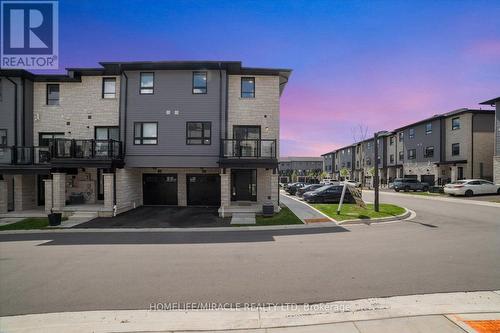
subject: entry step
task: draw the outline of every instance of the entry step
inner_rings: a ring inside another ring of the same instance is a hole
[[[246,213],[240,212],[233,212],[232,215],[231,224],[256,224],[255,213],[251,213],[245,212]]]

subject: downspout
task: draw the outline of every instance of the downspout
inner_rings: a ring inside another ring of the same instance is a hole
[[[471,179],[475,178],[474,177],[474,121],[475,115],[473,112],[471,119]]]
[[[126,80],[125,85],[124,107],[124,125],[123,148],[123,152],[124,158],[125,158],[127,147],[127,120],[128,92],[128,77],[125,72],[123,70],[123,74]]]
[[[221,134],[223,126],[222,121],[222,111],[223,113],[222,106],[222,69],[220,61],[218,64],[219,68],[219,131]],[[222,149],[223,149],[222,145],[219,145],[219,146],[221,150],[219,153],[219,156],[222,156],[223,153]],[[218,135],[220,136],[220,139],[222,139],[222,135]]]
[[[25,120],[25,101],[26,95],[25,97],[26,92],[25,79],[23,76],[22,81],[22,124],[22,145],[24,148],[25,144],[25,130],[26,132],[25,125],[26,127]]]
[[[10,82],[14,84],[15,88],[15,95],[14,100],[15,98],[14,109],[14,146],[17,146],[18,144],[18,129],[17,125],[18,121],[18,84],[10,78],[8,77],[6,77]]]

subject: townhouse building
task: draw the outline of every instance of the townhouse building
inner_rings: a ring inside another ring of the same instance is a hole
[[[294,174],[298,176],[302,176],[307,177],[313,175],[313,177],[318,177],[323,169],[323,157],[283,157],[279,159],[279,163],[278,168],[280,177],[284,180],[291,181],[290,177]]]
[[[143,205],[218,206],[220,215],[227,216],[244,208],[253,212],[260,212],[264,203],[272,203],[279,211],[278,183],[279,125],[280,97],[292,71],[287,69],[254,68],[242,67],[240,62],[114,62],[100,63],[101,68],[69,68],[66,75],[36,75],[23,71],[0,71],[2,117],[0,131],[6,126],[6,139],[2,139],[0,150],[0,212],[38,208],[69,213],[81,210],[97,211],[101,216],[111,216]],[[29,80],[24,124],[12,104],[21,109],[20,102],[14,103],[13,89],[3,81]],[[27,133],[25,141],[21,142],[21,130]]]
[[[321,155],[321,156],[323,160],[323,170],[328,176],[328,178],[333,178],[334,169],[335,155],[335,151],[333,151],[326,153]]]
[[[373,180],[373,170],[377,165],[381,184],[386,184],[399,177],[415,178],[432,185],[439,184],[444,184],[458,179],[471,178],[493,179],[494,125],[495,116],[493,110],[471,109],[464,108],[438,115],[389,131],[379,132],[377,143],[372,138],[355,143],[354,172],[353,179],[371,187]],[[374,155],[374,144],[378,145],[378,156]],[[339,154],[339,149],[329,154]]]
[[[493,168],[493,179],[496,184],[500,184],[500,97],[498,97],[493,99],[479,103],[482,105],[487,105],[495,107],[494,133],[494,145]]]

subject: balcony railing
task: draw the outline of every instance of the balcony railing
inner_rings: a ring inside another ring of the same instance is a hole
[[[246,140],[232,139],[221,139],[221,154],[223,158],[239,158],[256,159],[254,158],[263,159],[271,159],[276,158],[276,140],[270,140],[264,139],[260,140],[244,139]]]
[[[60,139],[55,139],[50,142],[49,146],[41,147],[0,147],[0,164],[29,165],[48,164],[54,159],[70,159],[93,160],[117,160],[122,159],[122,143],[114,140],[82,140]]]

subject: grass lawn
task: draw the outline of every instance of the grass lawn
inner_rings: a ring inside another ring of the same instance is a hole
[[[343,204],[340,215],[337,215],[337,210],[338,204],[313,204],[312,206],[324,213],[330,217],[338,221],[352,220],[355,219],[366,219],[387,217],[396,216],[404,213],[405,209],[401,207],[395,205],[389,204],[380,204],[380,211],[376,213],[373,209],[373,204],[367,204],[367,209],[363,209],[355,204]]]
[[[256,218],[256,225],[231,225],[234,226],[263,226],[280,225],[303,224],[303,222],[286,206],[281,208],[280,212],[271,217],[265,217],[257,215]]]
[[[9,230],[21,230],[40,229],[44,229],[48,227],[49,225],[48,218],[44,217],[41,217],[37,218],[26,218],[18,222],[6,225],[0,226],[0,231]],[[64,221],[68,219],[63,217],[62,221]]]

